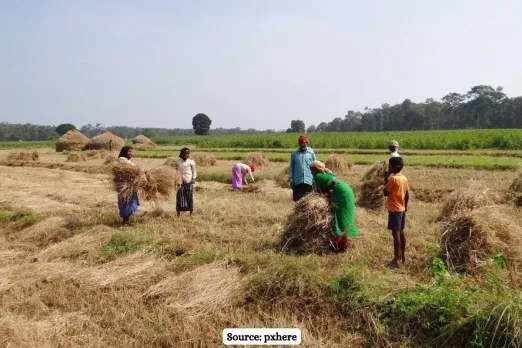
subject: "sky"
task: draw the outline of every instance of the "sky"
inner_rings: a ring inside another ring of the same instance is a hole
[[[74,123],[78,128],[86,124],[121,125],[137,127],[191,128],[192,116],[205,112],[212,120],[212,127],[271,129],[287,129],[292,119],[302,119],[307,126],[345,116],[347,110],[363,111],[365,107],[375,108],[384,103],[395,104],[407,98],[419,103],[430,97],[438,100],[450,92],[466,93],[473,85],[503,86],[507,96],[522,96],[522,0],[448,0],[430,1],[408,0],[375,0],[361,1],[339,0],[188,0],[184,1],[166,0],[132,1],[110,0],[0,0],[0,122],[46,124]]]

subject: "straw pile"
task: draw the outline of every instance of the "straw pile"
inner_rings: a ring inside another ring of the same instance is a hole
[[[378,162],[372,165],[368,171],[363,175],[361,188],[360,189],[360,195],[357,204],[362,207],[373,210],[377,210],[383,206],[385,200],[383,195],[384,179],[388,169],[386,160],[381,162]]]
[[[334,154],[330,156],[329,157],[325,163],[325,165],[328,169],[332,170],[335,174],[340,175],[344,175],[348,174],[353,167],[353,163],[351,159],[346,159],[337,154]]]
[[[82,154],[71,153],[67,155],[66,162],[86,162],[87,160],[85,155],[83,154]]]
[[[515,270],[517,265],[522,263],[522,230],[519,225],[499,212],[499,207],[483,207],[456,215],[443,224],[443,231],[441,241],[441,247],[450,271],[460,272],[477,273],[487,265],[493,255],[500,254],[506,268]]]
[[[135,191],[141,199],[156,201],[160,198],[169,199],[175,187],[179,182],[179,178],[174,169],[166,166],[159,167],[144,171],[137,166],[120,163],[116,163],[111,169],[113,177],[113,189],[118,192],[118,196],[124,199],[130,199]]]
[[[89,142],[89,138],[77,130],[70,130],[59,138],[56,143],[56,151],[59,152],[66,150],[71,151],[81,151]]]
[[[157,147],[155,143],[150,139],[147,137],[143,135],[139,135],[132,139],[133,147],[137,149],[146,150],[152,150],[156,148]]]
[[[111,155],[110,155],[105,158],[104,165],[108,165],[112,164],[117,161],[117,158],[115,156]]]
[[[189,155],[192,160],[193,159],[197,166],[215,166],[217,161],[217,160],[214,155],[209,155],[205,153],[197,153]]]
[[[263,167],[268,165],[269,164],[269,160],[267,156],[265,154],[261,153],[249,153],[245,158],[243,162],[248,165],[253,165],[256,167]]]
[[[101,149],[118,151],[125,145],[123,140],[117,136],[107,131],[105,131],[100,134],[94,137],[89,141],[85,147],[88,150],[99,150]]]
[[[164,163],[165,166],[170,166],[174,168],[177,168],[176,163],[177,158],[173,157],[171,157],[167,159]]]
[[[438,217],[438,220],[448,219],[455,215],[475,210],[476,209],[487,205],[488,201],[486,195],[487,189],[483,190],[473,185],[471,187],[454,190],[447,198],[442,205],[441,211]]]
[[[105,151],[101,150],[89,150],[91,151],[87,151],[86,154],[87,159],[97,159],[99,158],[104,159],[107,155]]]
[[[327,199],[320,194],[312,193],[302,198],[296,203],[292,214],[288,218],[281,240],[282,251],[291,250],[299,254],[305,254],[314,253],[321,254],[332,249],[330,241],[332,234],[332,217],[329,205]]]
[[[14,161],[38,161],[39,159],[39,155],[37,151],[27,152],[29,151],[22,151],[18,153],[10,153],[7,157],[7,161],[11,162]]]
[[[288,178],[289,171],[289,167],[287,164],[279,173],[279,174],[275,176],[274,180],[278,186],[283,187],[281,188],[286,188],[290,187],[289,179]]]

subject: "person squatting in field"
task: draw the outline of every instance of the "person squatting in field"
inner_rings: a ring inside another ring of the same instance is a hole
[[[197,175],[195,162],[189,158],[190,154],[190,150],[187,148],[183,148],[180,152],[179,158],[176,159],[175,164],[178,170],[181,174],[181,184],[176,193],[176,211],[178,216],[180,216],[181,212],[190,212],[191,217],[193,214],[193,193],[194,189],[193,187]]]
[[[242,188],[242,184],[248,185],[247,173],[250,178],[252,183],[255,182],[253,174],[256,168],[252,165],[247,165],[243,163],[238,163],[233,166],[232,171],[232,188],[235,190],[239,190]]]
[[[129,199],[124,198],[118,195],[118,202],[119,214],[123,221],[123,225],[126,226],[128,225],[131,215],[139,210],[139,200],[136,192],[135,191]],[[118,162],[125,164],[132,165],[137,165],[131,161],[133,154],[133,148],[129,146],[124,146],[121,150],[118,157]]]
[[[299,149],[295,151],[291,154],[289,169],[289,181],[293,191],[293,202],[297,201],[309,193],[313,191],[312,182],[313,184],[313,177],[310,170],[311,163],[316,160],[315,154],[312,148],[308,147],[308,140],[306,136],[302,135],[298,138]]]
[[[384,187],[384,194],[387,198],[388,216],[388,229],[392,231],[394,246],[394,258],[389,265],[396,267],[399,261],[405,262],[405,257],[406,239],[405,235],[406,215],[409,198],[409,186],[407,178],[401,172],[404,165],[402,157],[394,157],[390,159],[390,166],[389,170],[392,175]]]
[[[355,220],[355,199],[353,191],[350,186],[341,180],[336,178],[332,172],[320,161],[315,161],[310,164],[310,169],[316,189],[320,193],[327,195],[332,213],[332,231],[334,236],[331,241],[336,251],[346,251],[348,245],[352,243],[357,236],[357,228]]]

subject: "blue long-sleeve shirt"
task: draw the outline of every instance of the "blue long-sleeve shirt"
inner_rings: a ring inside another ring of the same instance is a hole
[[[310,164],[316,160],[315,154],[311,147],[307,147],[306,151],[297,150],[292,153],[290,162],[289,171],[289,181],[294,185],[298,185],[304,183],[312,186],[313,178],[310,169]]]

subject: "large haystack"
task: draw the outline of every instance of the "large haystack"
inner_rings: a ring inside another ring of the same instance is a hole
[[[39,159],[39,155],[37,151],[27,152],[29,151],[20,151],[22,152],[8,154],[7,159],[8,162],[21,161],[38,161]]]
[[[281,240],[282,251],[290,250],[300,254],[304,254],[315,253],[320,254],[328,251],[332,248],[330,240],[332,236],[332,214],[327,200],[324,196],[314,193],[306,196],[298,201],[295,205],[294,210],[288,218]]]
[[[385,199],[383,195],[383,191],[385,176],[387,172],[388,168],[386,160],[381,162],[378,162],[372,165],[368,171],[363,175],[359,198],[357,202],[358,205],[364,208],[375,210],[379,209],[384,206]]]
[[[124,199],[130,199],[133,193],[137,193],[140,199],[157,201],[160,197],[168,200],[177,184],[179,184],[179,178],[174,169],[167,166],[163,166],[144,171],[137,166],[120,163],[116,163],[111,168],[113,179],[113,187],[120,197]]]
[[[337,154],[334,154],[330,156],[329,157],[325,163],[325,165],[328,169],[332,170],[334,174],[339,175],[347,175],[353,167],[353,163],[351,159],[346,159]]]
[[[155,143],[150,139],[147,137],[143,135],[139,135],[132,139],[133,147],[137,149],[144,150],[152,150],[156,148],[157,147]]]
[[[469,211],[454,216],[442,225],[443,229],[441,241],[441,246],[449,271],[477,273],[487,265],[493,255],[501,255],[505,268],[516,270],[517,264],[522,264],[522,229],[517,223],[500,212],[500,207],[493,207],[489,206]]]
[[[109,132],[105,131],[104,132],[94,137],[89,141],[85,147],[85,149],[90,150],[99,150],[101,149],[113,151],[119,151],[125,145],[123,140],[117,136]]]
[[[195,153],[190,155],[190,158],[195,162],[197,166],[205,167],[206,166],[215,166],[217,162],[217,160],[215,156],[206,154],[207,153]]]
[[[458,189],[452,192],[445,200],[442,205],[441,211],[439,215],[438,220],[448,219],[455,215],[471,211],[484,206],[488,204],[488,199],[486,195],[487,189],[482,189],[476,186],[471,185],[470,187]]]
[[[85,148],[85,147],[89,142],[89,138],[77,130],[70,130],[59,138],[56,143],[56,151],[59,152],[66,150],[71,151],[80,151]]]
[[[261,153],[249,153],[245,158],[243,162],[248,165],[253,165],[256,167],[263,167],[268,165],[269,164],[269,160],[267,156],[265,154]]]

